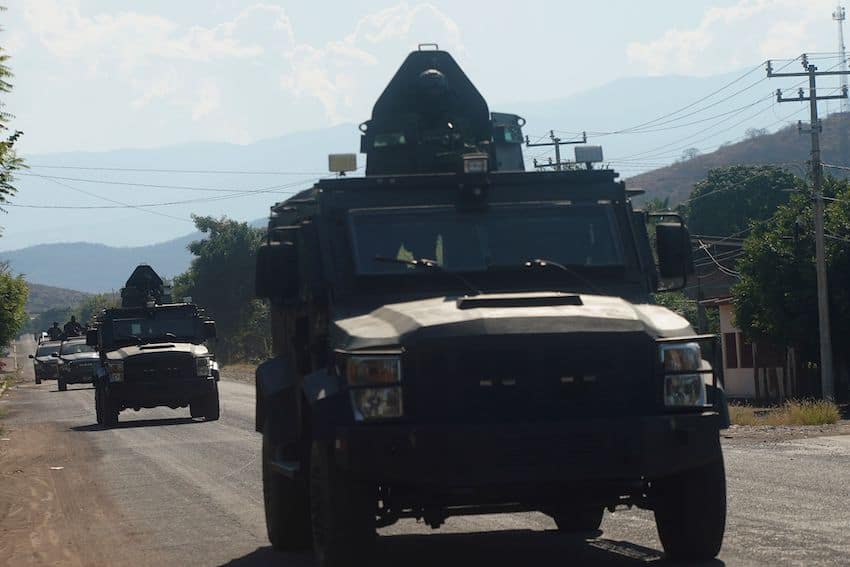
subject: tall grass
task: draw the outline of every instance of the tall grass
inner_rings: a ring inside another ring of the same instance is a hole
[[[764,409],[758,409],[751,406],[732,404],[729,409],[732,423],[738,425],[802,425],[806,426],[832,424],[840,420],[840,412],[838,406],[831,401],[805,399],[807,400],[791,400],[776,408]]]

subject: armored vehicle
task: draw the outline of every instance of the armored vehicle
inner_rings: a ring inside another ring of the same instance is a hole
[[[29,358],[33,359],[35,383],[40,384],[42,380],[51,379],[56,379],[58,375],[58,359],[61,342],[47,340],[39,343],[37,348],[35,354],[30,354]]]
[[[117,424],[119,412],[131,408],[135,410],[164,406],[174,408],[189,406],[191,416],[214,420],[219,419],[218,366],[204,342],[215,336],[215,322],[207,319],[202,309],[191,303],[173,303],[163,282],[150,266],[141,265],[134,270],[121,293],[122,307],[106,309],[98,315],[95,327],[86,333],[86,344],[97,347],[99,359],[94,378],[97,422],[108,427]]]
[[[693,270],[689,233],[676,214],[654,219],[633,207],[630,192],[614,171],[582,166],[526,173],[522,159],[522,118],[489,112],[486,102],[447,52],[419,50],[410,54],[374,106],[372,119],[362,125],[362,151],[367,154],[365,176],[328,179],[272,207],[267,236],[257,255],[256,295],[271,299],[274,357],[257,367],[256,429],[262,433],[262,466],[267,533],[275,549],[313,548],[321,565],[366,564],[377,528],[414,517],[436,528],[452,515],[531,511],[547,513],[562,532],[597,530],[605,511],[632,505],[654,511],[661,542],[669,557],[713,558],[721,547],[726,515],[725,477],[719,435],[728,414],[715,359],[717,337],[696,334],[687,320],[653,302],[654,293],[684,286]]]
[[[86,344],[85,336],[62,341],[58,355],[58,391],[67,391],[67,384],[82,383],[92,383],[97,362],[99,358],[95,347]]]

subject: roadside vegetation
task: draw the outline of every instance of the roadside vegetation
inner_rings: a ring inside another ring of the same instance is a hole
[[[747,405],[730,404],[730,416],[733,425],[752,426],[812,426],[833,424],[838,422],[841,417],[840,408],[834,403],[829,401],[808,399],[788,401],[782,405],[774,408],[758,408]]]

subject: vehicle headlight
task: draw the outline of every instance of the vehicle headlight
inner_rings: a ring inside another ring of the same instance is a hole
[[[207,377],[211,375],[212,366],[210,357],[199,357],[195,359],[196,375],[199,377]]]
[[[403,404],[401,384],[401,361],[399,356],[352,356],[347,360],[346,369],[346,378],[350,388],[351,399],[356,421],[393,418],[397,418],[403,416]]]
[[[110,382],[123,382],[123,376],[124,366],[123,361],[108,361],[106,364],[106,368]]]
[[[702,365],[702,354],[700,346],[696,343],[660,345],[660,361],[664,370],[664,404],[668,407],[697,407],[706,405],[707,395],[703,377],[700,372]],[[687,373],[694,370],[693,374]]]

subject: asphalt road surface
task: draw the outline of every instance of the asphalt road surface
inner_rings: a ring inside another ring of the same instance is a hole
[[[313,566],[311,555],[273,553],[265,536],[259,456],[260,436],[253,431],[254,392],[251,385],[224,381],[220,384],[222,412],[219,422],[191,421],[186,410],[160,409],[121,413],[119,427],[107,431],[95,425],[93,392],[87,385],[70,386],[67,392],[57,392],[55,380],[36,386],[31,380],[12,389],[0,405],[5,414],[0,452],[0,565],[258,565]],[[709,565],[846,565],[850,556],[850,444],[849,436],[772,442],[742,439],[724,440],[729,492],[728,531],[720,558]],[[600,533],[584,537],[561,536],[547,517],[538,513],[452,518],[438,531],[408,520],[380,531],[377,565],[418,566],[462,566],[665,565],[651,512],[622,510],[606,516]],[[33,345],[18,345],[23,352]]]

